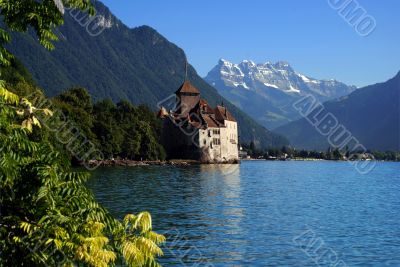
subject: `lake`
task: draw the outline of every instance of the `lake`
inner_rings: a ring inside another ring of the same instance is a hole
[[[126,214],[147,211],[152,213],[154,230],[165,234],[169,240],[163,248],[166,255],[159,260],[163,266],[338,266],[400,266],[400,163],[378,162],[374,170],[362,176],[349,162],[303,162],[291,161],[285,162],[245,161],[238,165],[207,165],[183,167],[157,166],[126,168],[102,168],[95,171],[89,185],[99,201],[120,219]]]

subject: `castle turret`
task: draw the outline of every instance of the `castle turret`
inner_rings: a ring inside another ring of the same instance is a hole
[[[178,114],[185,115],[188,113],[199,103],[200,99],[200,93],[198,89],[192,85],[189,81],[185,81],[181,86],[175,93],[177,97],[178,103],[178,107],[176,111]]]

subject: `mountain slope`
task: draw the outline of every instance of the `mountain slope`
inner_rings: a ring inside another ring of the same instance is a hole
[[[298,73],[287,63],[283,62],[258,64],[248,60],[244,60],[238,65],[222,59],[208,74],[205,79],[209,84],[217,88],[220,94],[229,100],[267,128],[274,128],[299,118],[298,114],[292,107],[292,103],[305,95],[311,94],[321,101],[325,101],[346,95],[357,89],[353,86],[348,86],[340,82],[333,80],[317,80]]]
[[[348,96],[338,100],[324,103],[327,112],[330,112],[338,119],[339,123],[344,125],[351,133],[355,137],[368,149],[375,150],[400,150],[400,72],[393,78],[386,82],[373,85],[357,90]],[[326,138],[322,136],[304,118],[300,120],[290,123],[277,129],[278,132],[286,135],[289,139],[292,145],[298,148],[315,149],[326,150],[329,145]]]
[[[24,64],[32,74],[40,87],[44,88],[47,95],[52,96],[58,94],[68,88],[78,85],[86,87],[96,100],[104,98],[111,98],[116,101],[123,99],[128,99],[135,104],[146,104],[155,110],[158,102],[170,96],[183,83],[185,55],[182,49],[170,42],[150,27],[146,26],[130,29],[110,13],[107,7],[96,0],[97,17],[91,22],[81,14],[73,13],[74,17],[67,12],[65,16],[65,25],[59,30],[60,41],[56,43],[56,49],[51,52],[47,51],[39,45],[32,34],[28,35],[14,34],[12,43],[9,48]],[[286,139],[271,132],[260,126],[248,116],[219,95],[217,91],[203,80],[192,67],[189,67],[189,79],[201,91],[202,97],[208,100],[210,104],[214,105],[223,101],[237,119],[240,126],[240,134],[242,142],[254,141],[263,147],[272,146],[281,146],[287,143]],[[93,25],[99,27],[103,30],[101,34],[94,36],[89,33]],[[89,27],[83,26],[89,22]]]

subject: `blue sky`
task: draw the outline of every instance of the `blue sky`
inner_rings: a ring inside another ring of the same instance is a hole
[[[124,0],[103,0],[113,13],[130,27],[149,25],[186,51],[189,61],[203,77],[217,64],[218,59],[223,58],[238,63],[244,59],[250,59],[259,63],[282,60],[287,61],[299,72],[315,78],[333,78],[353,85],[362,86],[384,81],[395,75],[400,69],[400,0],[356,0],[376,22],[376,28],[368,37],[362,37],[340,16],[338,11],[332,9],[327,0],[300,1],[292,0],[251,0],[247,1],[221,0],[184,1],[180,0],[144,0],[140,1]],[[330,0],[333,2],[342,0]]]

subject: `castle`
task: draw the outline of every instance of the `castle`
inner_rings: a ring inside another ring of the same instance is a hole
[[[180,159],[190,159],[197,160],[208,163],[217,162],[237,162],[239,158],[238,147],[238,125],[236,120],[223,104],[213,108],[203,99],[201,99],[199,90],[186,80],[175,93],[174,105],[169,111],[161,105],[157,116],[163,120],[163,127],[162,142],[167,152],[169,158]]]

